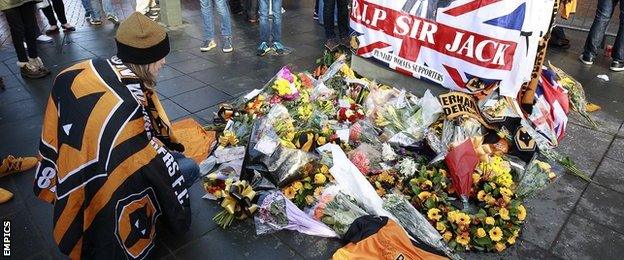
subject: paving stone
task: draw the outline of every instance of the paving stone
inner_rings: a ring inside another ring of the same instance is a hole
[[[219,108],[218,104],[210,107],[200,111],[194,114],[196,115],[200,118],[209,123],[213,122],[215,113],[218,112]]]
[[[220,67],[215,67],[191,73],[189,76],[198,80],[204,83],[209,84],[235,78],[236,76],[240,76],[241,72],[239,71],[226,69],[219,66]]]
[[[258,88],[262,88],[265,82],[261,82],[256,79],[251,78],[246,76],[240,76],[238,77],[222,81],[215,82],[210,85],[232,96],[237,96],[243,93],[247,93],[252,90]]]
[[[293,231],[286,230],[275,233],[275,234],[280,240],[292,248],[306,259],[330,259],[334,252],[339,248],[343,246],[342,242],[338,239],[316,237],[307,235]]]
[[[581,198],[576,209],[576,213],[602,225],[613,228],[614,231],[624,234],[624,206],[624,194],[610,189],[604,188],[594,184],[590,184],[588,188]]]
[[[0,148],[0,156],[8,154],[21,155],[23,154],[21,152],[29,152],[27,154],[35,154],[37,147],[30,147],[25,144],[31,144],[33,140],[39,139],[41,131],[42,115],[37,115],[19,120],[21,121],[0,122],[1,143]],[[19,148],[22,147],[20,153],[17,153],[15,148]]]
[[[0,103],[0,122],[13,121],[32,116],[37,115],[43,114],[43,111],[40,105],[33,99],[28,99],[9,104]]]
[[[198,57],[190,52],[181,50],[174,50],[176,51],[171,51],[166,57],[166,61],[169,63],[174,63],[184,61],[191,59],[194,59]]]
[[[587,128],[572,124],[568,124],[566,135],[557,150],[561,153],[568,156],[573,159],[582,171],[591,176],[597,167],[604,154],[605,154],[612,139],[611,135],[591,130]]]
[[[5,87],[5,89],[7,89],[23,87],[23,80],[19,74],[17,75],[9,74],[11,75],[8,75],[2,76]],[[2,93],[5,91],[1,90],[0,89],[0,93]],[[0,63],[0,65],[5,66],[3,63]]]
[[[158,74],[158,81],[162,81],[173,78],[178,77],[183,75],[182,73],[178,71],[167,65],[166,65],[162,67]]]
[[[558,178],[555,182],[542,191],[537,193],[534,197],[525,200],[525,206],[527,210],[527,217],[521,235],[521,239],[530,242],[543,249],[548,250],[551,244],[556,238],[557,233],[563,226],[568,216],[581,195],[583,189],[587,184],[576,177],[566,174]]]
[[[215,67],[218,65],[214,63],[205,59],[199,58],[193,58],[195,59],[191,59],[180,62],[175,63],[171,63],[168,65],[175,69],[186,74],[206,69],[210,68]]]
[[[219,90],[209,86],[191,91],[175,96],[170,99],[192,113],[194,113],[206,108],[220,103],[230,99],[231,97],[225,93]]]
[[[158,83],[156,88],[158,93],[165,97],[171,97],[182,93],[200,88],[206,86],[204,83],[195,79],[185,75],[178,77],[159,82]]]
[[[160,229],[163,231],[161,236],[163,244],[173,252],[190,242],[196,240],[217,227],[217,224],[212,219],[221,209],[217,202],[211,200],[207,200],[202,198],[206,193],[202,186],[201,182],[198,182],[189,188],[189,194],[191,202],[192,222],[189,231],[182,235],[173,235],[166,229]]]
[[[514,259],[534,259],[538,260],[545,259],[561,259],[547,251],[540,248],[529,242],[521,240],[518,240],[515,245],[510,246],[508,245],[506,250],[501,253],[464,253],[460,255],[465,258],[463,259],[469,260],[476,259],[474,260],[501,259],[507,259],[505,260]]]
[[[297,259],[301,257],[276,237],[271,235],[265,235],[261,236],[255,235],[255,229],[251,220],[247,219],[246,221],[234,223],[226,230],[217,228],[174,252],[175,256],[181,259],[215,258],[240,259]]]
[[[168,100],[161,100],[161,102],[169,118],[169,119],[173,121],[189,115],[190,113],[179,105],[172,101],[167,99]]]
[[[612,189],[619,192],[624,193],[624,174],[621,172],[624,168],[624,162],[621,162],[605,157],[593,178],[599,185]]]
[[[624,162],[624,138],[616,138],[611,146],[607,155],[609,158],[622,162]]]
[[[552,249],[553,253],[566,259],[620,259],[624,252],[624,235],[617,233],[612,230],[597,224],[583,217],[573,213],[569,222],[565,227],[560,237],[555,245]]]
[[[28,93],[24,87],[20,86],[18,87],[11,88],[7,88],[4,90],[0,90],[0,104],[10,105],[11,104],[25,100],[31,98],[30,94]]]
[[[590,113],[591,118],[596,122],[598,126],[598,130],[606,133],[613,134],[617,134],[621,124],[624,120],[622,118],[609,113],[602,110],[596,112]],[[589,128],[593,128],[593,126],[584,118],[574,111],[569,114],[570,122],[582,125]]]

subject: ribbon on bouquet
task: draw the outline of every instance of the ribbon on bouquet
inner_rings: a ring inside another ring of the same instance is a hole
[[[243,181],[230,182],[226,184],[225,189],[221,192],[220,197],[222,200],[220,205],[230,214],[234,216],[239,219],[244,219],[250,216],[257,210],[258,206],[252,202],[255,196],[256,196],[256,192],[252,188],[247,182],[243,180]]]

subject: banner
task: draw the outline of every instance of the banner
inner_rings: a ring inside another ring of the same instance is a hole
[[[499,82],[501,94],[505,96],[516,97],[523,83],[530,79],[539,41],[548,31],[554,0],[365,0],[353,0],[350,17],[351,28],[355,31],[359,45],[356,54],[362,57],[376,60],[401,73],[439,84],[449,89],[467,92],[476,92],[480,89],[466,88],[466,83],[476,76],[486,83]]]

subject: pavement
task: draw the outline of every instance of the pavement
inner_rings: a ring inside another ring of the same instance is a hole
[[[573,47],[566,51],[551,50],[547,58],[584,84],[589,101],[600,105],[603,109],[592,114],[600,124],[599,130],[591,129],[579,116],[573,115],[559,151],[570,156],[595,182],[590,184],[564,173],[548,188],[526,202],[528,215],[520,238],[517,243],[502,254],[465,254],[466,259],[620,259],[624,252],[624,155],[624,73],[612,73],[608,71],[608,60],[603,56],[590,68],[576,61],[585,37],[583,33],[568,31]],[[168,115],[175,121],[190,116],[204,124],[210,122],[217,105],[263,85],[283,65],[290,64],[296,70],[312,69],[316,60],[322,54],[323,29],[312,20],[312,1],[286,1],[283,28],[283,42],[294,50],[291,55],[276,57],[256,57],[254,51],[258,36],[258,26],[248,24],[242,16],[235,16],[233,22],[235,51],[228,55],[218,50],[207,53],[198,52],[202,40],[201,19],[197,3],[184,0],[184,19],[188,25],[170,33],[172,52],[167,58],[167,64],[161,71],[157,88]],[[312,237],[294,232],[281,232],[257,237],[252,220],[235,223],[228,231],[218,228],[211,218],[220,210],[215,202],[200,199],[204,192],[198,182],[190,190],[193,219],[191,230],[183,236],[175,236],[163,231],[158,238],[154,258],[171,259],[248,259],[328,259],[341,244],[338,240]],[[0,74],[4,79],[6,90],[0,92],[0,157],[10,154],[22,156],[37,154],[43,111],[53,80],[52,76],[38,80],[25,80],[20,77],[12,47],[5,44],[0,50]],[[15,193],[15,198],[10,202],[0,205],[0,219],[12,221],[11,252],[16,259],[65,259],[56,248],[52,235],[52,206],[36,199],[32,192],[33,170],[1,179],[0,186]],[[110,23],[100,27],[81,26],[75,33],[56,35],[53,43],[41,45],[42,58],[53,74],[81,60],[97,57],[109,57],[115,54],[114,35],[115,29]],[[598,79],[599,74],[608,74],[610,81]]]

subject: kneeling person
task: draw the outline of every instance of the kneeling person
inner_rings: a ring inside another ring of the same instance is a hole
[[[154,249],[157,230],[156,223],[160,218],[173,233],[185,233],[190,226],[191,216],[188,188],[200,173],[197,165],[175,151],[182,152],[184,148],[175,137],[168,118],[156,95],[155,86],[157,74],[169,52],[169,39],[163,28],[142,14],[134,13],[120,25],[116,36],[118,52],[117,57],[109,60],[97,59],[81,62],[65,70],[58,75],[53,86],[45,113],[40,148],[41,160],[37,170],[34,185],[35,194],[41,199],[54,204],[54,238],[61,251],[72,258],[103,258],[114,259],[146,258]]]

